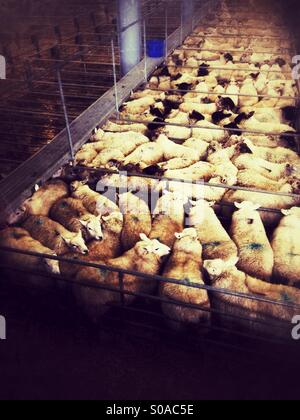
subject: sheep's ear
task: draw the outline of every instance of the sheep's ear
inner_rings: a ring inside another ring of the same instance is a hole
[[[87,221],[79,220],[80,224],[85,227],[87,227],[88,223]]]
[[[149,242],[149,241],[148,237],[144,234],[140,234],[140,239],[144,242]]]
[[[255,204],[251,202],[247,201],[245,201],[241,203],[236,202],[234,203],[237,208],[241,210],[255,211],[259,209],[260,209],[261,205],[259,204]]]
[[[209,207],[214,207],[216,203],[216,201],[213,201],[209,202]]]
[[[228,261],[224,261],[224,263],[227,268],[231,267],[235,267],[239,261],[239,257],[234,257],[230,258]]]
[[[182,238],[182,234],[178,233],[175,233],[176,240],[177,238],[178,240]]]
[[[196,207],[198,205],[198,201],[194,200],[189,200],[190,204],[194,207]]]
[[[35,192],[39,191],[40,187],[38,184],[35,184],[34,189]]]
[[[292,214],[292,211],[290,210],[281,210],[281,211],[284,216],[288,216]]]

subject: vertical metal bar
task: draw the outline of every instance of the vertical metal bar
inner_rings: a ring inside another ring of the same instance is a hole
[[[122,306],[125,306],[125,302],[124,285],[124,273],[119,273],[119,280],[120,294],[121,302]]]
[[[69,119],[64,95],[62,82],[60,69],[58,67],[57,72],[57,76],[60,94],[62,103],[65,120],[67,133],[69,144],[72,163],[74,163],[75,159],[74,147],[71,133]]]
[[[113,69],[114,81],[115,99],[116,107],[116,111],[119,118],[119,100],[118,95],[117,80],[116,63],[115,54],[115,50],[114,39],[111,40],[112,56]]]
[[[166,2],[165,5],[165,57],[167,60],[168,56],[168,2]]]
[[[144,57],[145,65],[144,69],[145,73],[145,82],[149,81],[148,80],[147,62],[147,34],[146,25],[146,21],[145,19],[143,23],[144,29]]]
[[[183,4],[181,4],[181,16],[180,31],[180,43],[182,46],[183,40]],[[184,0],[182,0],[183,3]]]

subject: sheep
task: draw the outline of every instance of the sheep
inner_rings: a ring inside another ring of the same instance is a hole
[[[262,219],[265,226],[271,227],[279,223],[282,216],[276,212],[270,212],[262,209],[272,209],[276,210],[289,209],[294,206],[300,205],[300,198],[291,197],[285,196],[277,196],[269,194],[264,194],[255,192],[247,191],[235,191],[231,190],[227,192],[223,198],[223,202],[227,204],[233,204],[236,202],[241,202],[248,201],[260,204],[261,208],[260,213]],[[293,189],[291,185],[285,184],[279,191],[280,193],[287,194],[293,194]],[[232,212],[231,209],[226,206],[222,210],[223,215],[229,218]]]
[[[300,163],[300,159],[297,153],[289,149],[280,147],[274,148],[258,147],[253,144],[251,140],[247,139],[244,142],[244,143],[255,157],[263,159],[271,162],[276,164],[287,163],[294,164],[296,165]]]
[[[158,201],[153,213],[152,228],[149,238],[153,240],[157,239],[162,243],[170,248],[173,247],[175,240],[175,234],[183,231],[185,219],[185,209],[184,207],[188,200],[184,194],[176,193],[164,192],[164,194]]]
[[[283,210],[282,212],[284,216],[279,225],[274,231],[271,244],[274,251],[275,260],[274,269],[274,276],[277,280],[282,281],[290,286],[300,287],[300,277],[299,273],[300,261],[299,236],[300,230],[300,211],[299,207],[295,207],[288,210]]]
[[[277,107],[282,108],[290,106],[294,107],[296,105],[296,101],[295,97],[296,97],[298,93],[297,92],[295,79],[290,81],[287,81],[284,87],[282,94],[283,98],[278,100]]]
[[[94,143],[88,143],[82,146],[80,150],[76,153],[75,157],[75,161],[76,165],[86,165],[92,162],[97,156],[104,146],[103,147],[103,143],[96,142]]]
[[[157,143],[151,143],[153,142],[146,144],[138,147],[134,152],[127,156],[123,162],[123,166],[124,168],[129,165],[137,166],[141,171],[148,167],[156,164],[164,160],[164,151],[161,145]]]
[[[102,127],[104,131],[108,132],[117,133],[130,132],[128,131],[135,132],[141,134],[145,136],[148,130],[146,125],[138,123],[132,124],[124,124],[115,123],[111,121],[109,121]]]
[[[219,99],[217,98],[225,97],[225,92],[226,90],[224,86],[220,85],[217,85],[213,90],[213,94],[210,94],[207,98],[213,102],[215,102]]]
[[[189,228],[184,230],[182,233],[176,234],[176,241],[172,253],[164,270],[163,276],[170,279],[184,281],[187,285],[179,285],[171,283],[162,283],[160,287],[160,296],[168,300],[179,302],[182,304],[190,304],[197,305],[200,309],[193,309],[166,303],[162,303],[162,311],[169,319],[186,324],[197,324],[202,323],[207,324],[210,320],[210,301],[206,290],[189,287],[190,282],[201,286],[205,284],[201,271],[203,263],[202,260],[202,247],[198,239],[196,229]]]
[[[18,227],[11,227],[0,231],[0,246],[26,252],[38,253],[55,257],[58,255],[47,247],[43,246],[40,242],[32,238],[26,230]],[[13,268],[17,268],[25,270],[37,271],[56,275],[60,275],[59,265],[58,261],[53,260],[42,257],[33,256],[0,250],[0,256],[4,263]],[[39,285],[34,282],[34,285],[38,285],[44,287],[48,284],[45,278],[41,277]],[[33,281],[33,276],[29,278]],[[52,282],[51,281],[49,285],[50,287]]]
[[[161,101],[165,100],[166,96],[167,95],[163,92],[158,91],[156,90],[146,89],[144,90],[138,91],[134,93],[131,95],[131,99],[139,99],[150,96],[154,98],[157,101],[161,100]],[[108,130],[106,131],[110,131],[112,130]]]
[[[214,203],[210,203],[204,200],[200,200],[192,203],[193,205],[189,217],[189,225],[196,228],[199,239],[203,248],[203,260],[209,260],[220,259],[227,261],[233,258],[236,258],[238,254],[238,248],[232,240],[219,220],[213,208]]]
[[[213,287],[234,292],[249,295],[249,298],[244,297],[234,296],[220,292],[212,292],[211,297],[211,303],[213,308],[225,316],[222,319],[223,323],[231,326],[237,322],[240,327],[252,328],[264,334],[279,334],[275,326],[272,331],[270,320],[277,320],[290,322],[297,313],[298,309],[252,299],[256,295],[283,303],[299,304],[300,300],[300,293],[297,289],[280,285],[276,285],[268,283],[250,276],[237,269],[236,264],[238,259],[234,259],[226,263],[222,260],[204,261],[204,268],[207,272]],[[254,321],[263,321],[263,323],[259,322]]]
[[[278,181],[283,178],[286,178],[290,176],[295,172],[296,172],[296,168],[291,165],[287,163],[277,164],[271,163],[263,159],[257,158],[250,154],[242,154],[234,158],[233,161],[234,165],[240,170],[248,169],[258,172],[256,173],[264,176],[264,177],[274,181]]]
[[[187,125],[190,123],[188,114],[175,110],[170,116],[170,118],[165,119],[165,122],[171,124],[176,124],[174,125],[170,125],[166,124],[162,131],[168,138],[171,138],[175,140],[186,140],[191,137],[191,129],[188,127],[182,127],[179,125]]]
[[[200,160],[204,160],[206,159],[209,146],[209,143],[206,142],[202,140],[195,138],[191,138],[184,142],[183,145],[184,146],[198,151],[200,156],[199,159]]]
[[[120,302],[121,294],[120,282],[118,274],[105,269],[85,268],[78,272],[73,285],[73,294],[78,304],[92,321],[97,322],[101,316],[108,310],[110,305],[116,302]],[[161,266],[163,257],[169,255],[171,249],[156,240],[149,240],[145,235],[141,235],[141,241],[137,243],[134,248],[118,258],[106,260],[106,263],[108,267],[138,272],[150,275],[158,275]],[[126,294],[126,292],[139,293],[146,293],[150,294],[154,292],[157,284],[156,281],[152,281],[136,276],[126,274],[123,279],[124,289],[124,301],[127,305],[132,303],[136,297]],[[100,286],[105,286],[114,290],[95,289]],[[105,264],[99,261],[100,266]]]
[[[244,170],[239,170],[237,177],[237,185],[240,186],[250,188],[255,188],[261,190],[279,192],[282,187],[287,183],[287,179],[281,179],[278,181],[272,180],[258,173],[257,173],[256,169],[248,169]]]
[[[164,135],[160,135],[156,141],[156,143],[160,145],[163,149],[164,155],[164,160],[170,160],[176,158],[188,159],[193,161],[192,164],[196,163],[200,158],[200,153],[195,150],[192,150],[182,145],[179,145],[170,140]]]
[[[274,255],[261,218],[258,210],[261,206],[248,202],[244,202],[242,203],[235,203],[235,205],[239,210],[235,212],[234,211],[230,232],[232,238],[238,248],[239,256],[238,268],[251,276],[255,276],[260,279],[267,281],[270,281],[272,276],[274,263]]]
[[[116,192],[117,190],[126,191],[148,193],[148,191],[154,191],[158,192],[162,191],[163,187],[163,183],[159,180],[145,177],[139,177],[123,175],[119,175],[106,175],[99,180],[98,184],[98,188],[103,190],[107,188],[111,190]]]
[[[124,193],[119,196],[119,203],[120,209],[124,216],[124,225],[121,239],[124,250],[127,251],[133,248],[139,240],[142,233],[147,236],[150,234],[152,226],[151,214],[148,206],[145,201],[136,196],[130,192],[128,193]]]
[[[232,78],[230,83],[227,88],[224,95],[230,97],[234,103],[236,107],[239,105],[239,97],[240,89],[235,80]]]
[[[106,216],[113,212],[118,212],[119,210],[118,206],[113,202],[104,196],[90,189],[84,182],[74,181],[71,185],[71,189],[73,198],[81,200],[85,208],[92,214],[96,216]]]
[[[50,212],[50,217],[55,221],[59,223],[67,229],[72,232],[78,233],[81,232],[85,240],[88,241],[94,239],[99,240],[103,240],[103,235],[101,227],[101,216],[96,216],[88,212],[80,200],[72,198],[66,198],[68,199],[63,199],[55,203]]]
[[[48,217],[51,208],[55,202],[69,195],[69,191],[68,187],[64,182],[55,180],[51,180],[43,185],[42,187],[38,188],[31,198],[27,199],[22,205],[9,220],[12,224],[24,221],[28,215],[42,216]]]
[[[279,91],[275,89],[271,86],[267,86],[267,89],[263,92],[265,96],[268,96],[268,98],[264,98],[253,106],[255,109],[264,108],[274,108],[279,106],[279,98],[281,95]],[[249,106],[248,103],[247,106]]]
[[[38,241],[46,247],[53,250],[59,256],[67,253],[70,249],[75,252],[86,254],[88,253],[88,249],[86,245],[81,232],[77,233],[71,232],[64,228],[63,226],[47,217],[41,216],[29,216],[23,224],[23,228],[28,231],[32,238]]]
[[[197,163],[187,168],[179,170],[169,170],[164,173],[166,178],[175,180],[176,179],[190,181],[201,181],[199,180],[209,181],[214,175],[216,169],[214,165],[206,162],[197,162]]]
[[[238,174],[238,170],[235,165],[231,162],[229,157],[235,152],[235,147],[231,148],[225,149],[215,152],[208,157],[208,162],[214,165],[216,169],[214,175],[221,178],[221,182],[229,186],[236,185],[237,181]]]
[[[103,241],[93,241],[88,244],[89,251],[88,255],[82,255],[74,253],[69,253],[63,256],[66,259],[71,260],[97,263],[97,261],[105,261],[110,258],[115,258],[120,256],[122,251],[121,240],[121,235],[123,227],[123,217],[122,213],[115,212],[117,213],[112,213],[108,216],[102,216],[103,234]],[[82,268],[82,266],[65,262],[60,262],[60,270],[63,277],[69,278],[73,279]]]
[[[164,162],[160,163],[157,165],[159,169],[161,169],[163,171],[184,169],[189,167],[194,164],[197,159],[179,158],[174,158]]]
[[[111,148],[106,148],[108,149],[103,149],[100,154],[98,154],[88,166],[89,166],[96,168],[111,168],[116,163],[120,163],[125,160],[125,156],[120,150]]]
[[[204,120],[196,123],[196,128],[195,126],[192,130],[192,137],[201,139],[202,140],[211,143],[209,142],[217,141],[222,142],[226,137],[226,131],[220,128],[219,126]]]
[[[199,114],[206,115],[211,115],[215,112],[217,112],[218,108],[216,104],[215,103],[207,104],[200,104],[195,101],[195,103],[186,102],[187,97],[184,97],[185,102],[183,103],[179,106],[179,110],[185,113],[191,113],[194,111],[198,112]],[[195,98],[198,99],[198,98],[199,97]]]
[[[141,145],[149,142],[149,138],[139,132],[131,131],[124,132],[106,132],[98,136],[98,131],[91,139],[91,141],[99,143],[99,146],[102,142],[103,148],[101,149],[110,148],[116,148],[121,150],[125,154],[121,148],[123,143],[131,142],[130,146],[133,147],[132,144],[133,142],[135,148]],[[97,151],[99,152],[102,151],[98,147]]]
[[[130,101],[131,102],[124,103],[123,108],[125,113],[130,114],[141,114],[148,110],[149,108],[155,104],[155,100],[152,96],[148,96],[142,98]]]
[[[239,99],[239,105],[240,107],[249,106],[253,106],[257,104],[259,100],[258,93],[254,85],[253,81],[249,76],[244,82],[240,90],[240,95],[250,95],[248,96],[240,96]]]
[[[294,132],[297,131],[290,126],[286,124],[276,123],[278,122],[262,122],[256,119],[256,117],[252,115],[249,119],[249,115],[244,114],[240,114],[238,118],[238,125],[243,129],[250,131],[258,131],[262,133],[269,133],[280,134],[284,133],[288,131]]]

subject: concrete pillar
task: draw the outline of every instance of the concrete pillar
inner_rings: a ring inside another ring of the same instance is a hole
[[[118,20],[119,40],[121,52],[121,70],[123,75],[127,74],[129,71],[141,61],[142,54],[141,41],[141,0],[118,0]]]

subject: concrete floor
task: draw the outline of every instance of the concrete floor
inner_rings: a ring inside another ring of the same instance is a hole
[[[262,356],[252,355],[242,351],[204,344],[196,348],[184,348],[181,341],[161,338],[152,340],[138,338],[136,334],[127,334],[128,330],[124,328],[123,333],[110,332],[95,328],[86,323],[72,306],[63,307],[59,302],[52,306],[52,298],[29,297],[20,290],[18,292],[0,288],[0,314],[7,316],[7,341],[0,341],[0,399],[112,399],[159,400],[248,399],[298,399],[300,394],[299,375],[299,364],[297,360],[291,361],[288,356],[272,360],[272,347],[269,348],[269,353]]]

